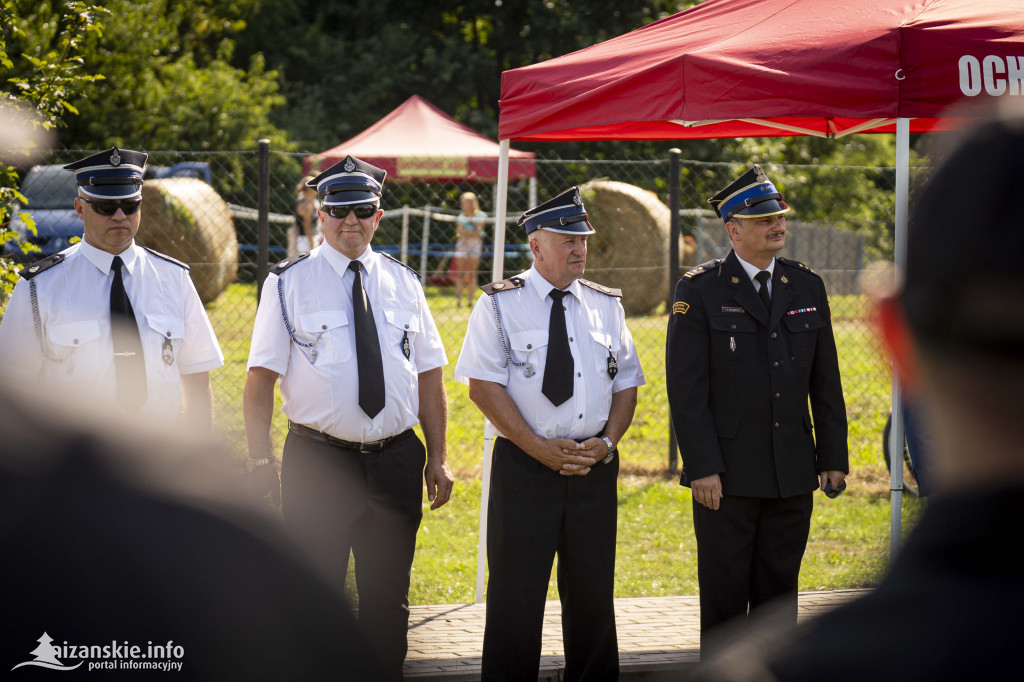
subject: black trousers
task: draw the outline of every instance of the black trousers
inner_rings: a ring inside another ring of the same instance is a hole
[[[284,445],[282,467],[282,509],[289,532],[308,550],[338,588],[343,590],[350,552],[354,558],[360,625],[376,648],[390,679],[400,679],[407,646],[409,607],[408,596],[416,536],[422,515],[422,481],[426,449],[414,434],[401,438],[380,452],[364,454],[331,444],[309,441],[290,431]]]
[[[700,599],[702,654],[714,648],[714,630],[731,620],[747,616],[748,612],[771,602],[774,609],[778,607],[782,621],[795,623],[797,614],[797,594],[799,570],[809,531],[813,500],[812,493],[785,498],[760,498],[723,496],[719,510],[711,510],[693,501],[694,527],[698,549],[698,576]]]
[[[488,516],[487,548],[489,572],[481,680],[538,680],[544,609],[552,563],[556,554],[565,654],[565,680],[615,680],[619,674],[613,595],[616,530],[618,457],[607,464],[596,464],[586,477],[561,476],[528,455],[506,438],[495,439]]]

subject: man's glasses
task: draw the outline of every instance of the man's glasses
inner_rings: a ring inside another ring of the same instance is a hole
[[[86,199],[82,199],[87,203],[91,204],[96,213],[103,216],[112,216],[120,209],[126,215],[132,215],[138,211],[141,205],[141,200],[125,202],[117,202],[97,201]]]
[[[330,216],[335,218],[342,219],[346,218],[351,210],[358,219],[367,219],[372,217],[378,210],[378,206],[374,203],[364,203],[353,205],[330,205],[324,206],[322,210]]]

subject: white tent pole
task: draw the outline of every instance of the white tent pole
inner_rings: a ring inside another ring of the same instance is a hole
[[[494,251],[492,274],[492,281],[503,280],[506,221],[506,213],[509,167],[509,157],[510,141],[505,139],[499,141],[499,152],[498,175],[495,196]],[[489,502],[490,475],[493,440],[485,435],[484,442],[478,547],[477,578],[475,596],[476,603],[482,603],[484,599],[484,592],[486,557],[487,523],[487,510]]]
[[[498,172],[495,202],[494,253],[492,272],[492,281],[503,280],[507,203],[509,172],[509,159],[510,143],[509,139],[499,140],[499,151]]]
[[[901,547],[901,521],[903,478],[904,429],[900,395],[901,391],[894,366],[892,384],[892,417],[889,438],[891,502],[890,521],[890,563],[894,560]],[[909,171],[910,157],[909,150],[909,118],[898,118],[897,122],[896,139],[896,191],[895,214],[895,276],[901,280],[906,264],[907,235],[909,208]]]
[[[489,488],[494,438],[485,435],[482,474],[482,487],[479,520],[478,555],[475,596],[475,603],[484,603],[484,596],[486,559],[487,511],[489,496]]]

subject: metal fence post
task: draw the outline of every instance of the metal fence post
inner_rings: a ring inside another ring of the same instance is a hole
[[[680,160],[681,150],[673,147],[669,152],[669,160],[670,220],[669,261],[668,291],[666,302],[667,311],[671,315],[674,298],[674,289],[679,276],[680,262],[679,246],[680,230]],[[669,412],[668,421],[668,469],[670,473],[676,474],[678,470],[677,446],[676,437]]]
[[[258,144],[258,187],[257,208],[258,212],[257,221],[257,303],[259,303],[264,282],[268,274],[269,266],[269,153],[270,139],[259,139]]]
[[[431,227],[431,215],[433,208],[429,205],[425,209],[423,224],[423,230],[421,242],[420,267],[420,278],[422,286],[426,286],[427,280],[427,260],[429,248],[429,239]]]

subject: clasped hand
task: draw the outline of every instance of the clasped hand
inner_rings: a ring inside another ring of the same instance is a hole
[[[580,443],[570,439],[556,438],[545,440],[538,452],[534,453],[534,457],[544,465],[562,475],[571,476],[575,475],[580,476],[588,474],[593,466],[604,459],[607,455],[607,445],[602,439],[594,437]]]

